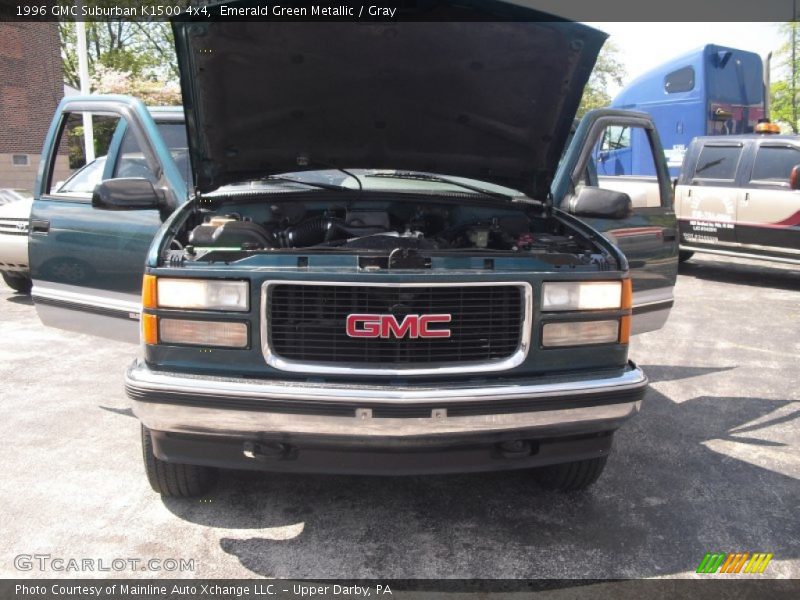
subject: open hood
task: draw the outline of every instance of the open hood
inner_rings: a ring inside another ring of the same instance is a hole
[[[286,172],[334,167],[412,170],[467,177],[511,187],[539,199],[546,197],[584,88],[606,35],[599,31],[514,4],[442,0],[436,4],[435,22],[271,22],[200,19],[173,22],[195,183],[199,191],[210,191],[224,184]],[[232,2],[208,8],[217,14],[222,6],[258,6],[250,2]]]

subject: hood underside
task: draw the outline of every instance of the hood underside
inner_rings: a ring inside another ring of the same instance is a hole
[[[463,8],[443,2],[437,15],[448,22],[339,22],[175,21],[174,26],[195,184],[204,193],[225,184],[287,172],[335,167],[412,170],[467,177],[503,185],[541,199],[547,194],[583,90],[606,35],[578,23],[555,21],[550,15],[514,6],[515,14],[528,20],[511,22],[473,22],[476,17],[491,19],[491,9],[471,9],[468,23]],[[249,2],[233,2],[226,5],[249,6]],[[511,5],[487,2],[488,7]]]

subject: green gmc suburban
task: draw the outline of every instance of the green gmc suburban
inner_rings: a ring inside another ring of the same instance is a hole
[[[679,253],[671,188],[657,132],[647,115],[614,110],[592,111],[572,130],[576,110],[605,33],[502,2],[441,2],[442,22],[317,23],[180,20],[174,22],[185,112],[152,114],[136,99],[117,96],[68,97],[61,102],[45,143],[30,224],[29,255],[36,307],[45,324],[141,342],[141,356],[126,370],[125,388],[141,426],[145,469],[153,490],[170,497],[204,494],[220,468],[333,473],[404,474],[529,468],[544,485],[567,491],[593,484],[604,467],[615,430],[637,413],[648,379],[628,357],[629,335],[662,327],[671,306]],[[650,140],[659,186],[645,206],[598,179],[596,166],[604,136],[618,127],[640,128]],[[89,116],[96,154],[106,157],[102,180],[91,193],[60,194],[51,174],[64,138],[86,123]]]

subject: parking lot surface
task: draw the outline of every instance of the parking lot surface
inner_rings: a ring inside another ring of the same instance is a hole
[[[681,269],[673,312],[665,329],[636,338],[630,353],[652,379],[640,415],[616,434],[614,453],[600,481],[586,493],[567,495],[542,491],[525,472],[402,478],[225,473],[213,495],[201,500],[163,500],[148,488],[141,462],[138,421],[131,414],[123,390],[123,370],[138,352],[136,347],[42,327],[29,298],[0,286],[0,434],[4,443],[4,466],[0,486],[2,551],[0,577],[131,577],[137,571],[96,571],[17,570],[14,556],[45,553],[53,558],[93,558],[96,569],[116,559],[192,559],[194,568],[179,572],[157,570],[140,575],[197,577],[561,578],[672,577],[691,576],[706,552],[769,552],[775,555],[763,577],[800,577],[800,278],[799,268],[698,255]]]

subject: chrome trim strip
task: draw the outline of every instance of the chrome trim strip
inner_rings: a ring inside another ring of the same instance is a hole
[[[636,292],[633,295],[633,309],[645,306],[659,304],[672,301],[674,300],[674,286],[666,286],[659,288]]]
[[[657,301],[638,304],[633,305],[634,314],[636,314],[634,309],[639,309],[652,307],[657,306],[664,306],[664,308],[671,308],[674,301],[672,298],[667,300],[661,300]]]
[[[521,364],[526,358],[530,349],[533,318],[533,291],[530,283],[519,281],[464,282],[424,282],[402,283],[335,281],[281,280],[267,280],[262,286],[259,317],[262,351],[268,365],[279,370],[309,374],[376,375],[410,375],[476,373],[492,372],[511,369]],[[518,349],[506,359],[489,362],[438,363],[434,366],[399,368],[353,367],[289,360],[281,357],[273,352],[269,343],[267,309],[268,287],[279,284],[300,285],[380,287],[477,287],[516,286],[523,290],[524,300],[524,316],[521,324],[522,330]]]
[[[447,434],[493,432],[520,430],[568,425],[579,425],[601,429],[604,425],[615,427],[622,421],[632,417],[639,411],[640,401],[601,406],[537,412],[460,417],[402,418],[359,419],[354,417],[328,417],[235,411],[219,409],[134,402],[133,411],[146,428],[156,431],[231,436],[246,434],[285,433],[360,437],[406,437]]]
[[[137,361],[128,368],[125,379],[126,386],[141,390],[173,392],[210,397],[256,398],[335,402],[355,402],[384,403],[388,405],[440,402],[444,405],[450,402],[462,402],[535,398],[540,397],[570,396],[628,390],[647,386],[648,380],[643,371],[634,365],[629,366],[622,374],[606,377],[594,375],[544,378],[534,383],[512,383],[488,384],[478,386],[445,384],[447,387],[428,385],[408,386],[364,384],[312,383],[303,381],[241,379],[190,375],[150,370],[143,362]]]
[[[122,294],[114,294],[100,290],[93,290],[76,286],[53,284],[40,285],[35,282],[32,291],[34,301],[38,298],[59,302],[127,313],[129,318],[139,320],[142,308],[141,303],[124,299]],[[87,290],[95,291],[98,293],[87,293]]]

